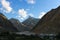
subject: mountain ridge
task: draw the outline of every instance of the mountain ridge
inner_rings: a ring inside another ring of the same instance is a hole
[[[60,28],[59,30],[60,26],[59,28],[60,24],[59,26],[60,22],[59,19],[60,21],[60,15],[59,17],[60,13],[60,6],[55,9],[52,9],[52,10],[46,13],[47,14],[42,17],[42,18],[37,24],[31,31],[35,32],[36,33],[49,33],[47,34],[54,33],[52,34],[56,33],[59,33],[60,31],[59,32]]]
[[[12,24],[6,17],[7,16],[4,16],[1,12],[0,14],[0,27],[4,28],[6,31],[13,31],[14,32],[18,31]]]

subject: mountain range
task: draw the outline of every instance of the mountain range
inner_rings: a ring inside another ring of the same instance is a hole
[[[17,32],[21,32],[28,31],[39,34],[43,33],[44,34],[55,34],[60,33],[60,6],[56,8],[51,10],[44,15],[41,19],[34,18],[30,16],[25,20],[26,21],[21,22],[17,19],[13,18],[9,19],[6,19],[8,18],[1,13],[0,14],[0,31],[4,31]]]
[[[13,18],[9,19],[8,20],[6,16],[4,16],[1,12],[0,15],[0,31],[3,31],[1,30],[6,31],[4,30],[8,31],[19,32],[30,31],[33,27],[33,25],[34,27],[39,19],[37,21],[36,18],[30,17],[28,17],[25,21],[21,22],[17,19]],[[35,22],[35,20],[36,20],[36,21]],[[27,26],[28,25],[30,26]]]
[[[25,31],[29,31],[36,25],[39,20],[39,19],[34,18],[30,16],[25,20],[26,21],[21,22],[18,20],[13,18],[9,19],[11,22],[20,32]]]

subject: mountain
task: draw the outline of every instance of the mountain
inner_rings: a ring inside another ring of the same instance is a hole
[[[34,18],[30,16],[29,17],[29,18],[22,22],[22,23],[18,20],[14,18],[9,19],[14,26],[15,27],[21,32],[26,31],[27,31],[31,30],[34,26],[35,25],[36,25],[39,20],[39,19]]]
[[[55,34],[60,32],[60,5],[58,8],[50,10],[50,11],[46,13],[47,14],[43,16],[37,24],[38,25],[34,25],[36,26],[30,31],[40,34],[41,33],[46,34],[44,33],[48,34],[52,34],[50,33]]]
[[[30,15],[26,20],[22,22],[25,26],[26,24],[26,27],[30,28],[28,29],[30,30],[36,25],[39,20],[39,19],[31,17]]]
[[[19,30],[19,32],[27,31],[29,29],[26,27],[27,26],[23,24],[18,20],[14,18],[11,18],[10,20],[14,26],[15,27]]]
[[[4,16],[1,12],[0,15],[0,32],[1,30],[14,32],[18,31],[12,24],[6,17],[7,16]]]

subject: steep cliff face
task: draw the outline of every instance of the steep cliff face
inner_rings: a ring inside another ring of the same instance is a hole
[[[46,16],[45,14],[42,18],[32,30],[33,32],[38,33],[50,33],[48,34],[53,33],[59,33],[60,31],[60,5],[58,8],[54,9],[53,9],[47,13],[46,12]]]
[[[4,16],[1,12],[0,14],[0,27],[1,27],[7,31],[11,31],[12,32],[13,31],[14,32],[18,31],[12,24],[6,17],[7,16]]]

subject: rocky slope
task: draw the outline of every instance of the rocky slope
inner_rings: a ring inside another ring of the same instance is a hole
[[[0,32],[3,28],[4,31],[9,31],[14,32],[18,31],[12,24],[6,17],[7,16],[4,16],[1,12],[0,14],[0,30],[1,28]]]
[[[58,8],[54,9],[53,9],[50,11],[46,13],[47,14],[42,17],[42,18],[37,24],[31,31],[35,32],[36,33],[44,33],[48,34],[53,33],[53,34],[58,33],[60,32],[60,5]]]

